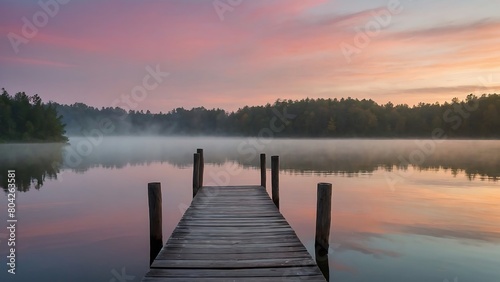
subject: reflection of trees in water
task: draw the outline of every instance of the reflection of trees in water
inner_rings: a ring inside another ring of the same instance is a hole
[[[289,141],[284,144],[277,141],[269,146],[267,151],[273,154],[280,155],[280,165],[282,170],[299,174],[336,175],[355,176],[359,174],[370,174],[378,170],[392,171],[414,169],[418,171],[431,171],[446,170],[455,176],[462,171],[471,180],[478,178],[496,181],[500,180],[500,141],[465,141],[453,140],[433,145],[437,146],[432,150],[424,151],[412,140],[306,140],[296,142]],[[242,161],[240,155],[230,155],[229,159],[248,167],[259,167],[258,157],[249,162]],[[424,158],[416,158],[417,155]]]
[[[433,171],[444,170],[449,171],[454,176],[462,172],[471,180],[478,177],[482,179],[489,179],[497,182],[500,178],[500,146],[497,146],[496,152],[481,149],[481,148],[464,151],[462,149],[453,147],[452,148],[440,147],[439,150],[426,156],[422,162],[410,162],[407,157],[415,149],[398,147],[389,152],[384,152],[379,150],[365,151],[361,154],[356,154],[350,155],[350,151],[323,154],[320,158],[321,153],[309,155],[299,153],[292,155],[287,155],[282,158],[282,168],[297,173],[313,173],[351,175],[370,173],[380,169],[387,171],[414,169],[418,171]],[[401,156],[405,157],[407,161],[401,161]]]
[[[6,170],[16,170],[16,184],[19,191],[27,192],[32,186],[38,190],[43,184],[46,179],[57,179],[57,174],[60,170],[59,165],[62,161],[62,149],[65,144],[5,144],[0,146],[0,185],[6,192],[8,187]]]
[[[0,146],[0,169],[4,173],[9,169],[16,169],[17,181],[20,191],[27,191],[32,184],[36,189],[41,187],[46,177],[55,179],[60,169],[67,169],[82,172],[94,167],[121,168],[127,165],[140,166],[160,162],[166,162],[177,167],[188,168],[192,166],[193,154],[198,147],[204,148],[206,163],[221,165],[229,161],[251,168],[259,167],[259,152],[267,153],[269,166],[270,155],[281,155],[280,165],[282,169],[288,172],[300,174],[333,174],[351,176],[373,172],[380,169],[388,171],[406,170],[412,167],[417,170],[449,170],[451,174],[455,175],[462,171],[472,180],[478,177],[498,181],[500,177],[500,141],[446,141],[437,145],[433,153],[423,153],[424,158],[419,162],[411,161],[410,156],[421,150],[413,140],[274,140],[266,144],[251,142],[247,139],[229,138],[118,138],[106,138],[100,145],[93,147],[89,156],[81,156],[77,150],[80,139],[71,139],[71,145],[66,147],[60,144],[47,144],[33,145],[21,144]],[[6,173],[0,174],[0,185],[6,189]]]
[[[136,138],[122,142],[117,139],[95,148],[90,156],[83,159],[78,168],[83,170],[97,166],[112,168],[120,168],[128,165],[143,165],[155,162],[167,162],[177,167],[186,168],[191,167],[195,150],[199,147],[204,148],[205,162],[222,166],[227,161],[238,163],[244,167],[259,168],[259,153],[264,152],[268,157],[268,166],[271,155],[281,155],[280,168],[291,173],[306,174],[335,174],[351,176],[373,172],[380,169],[388,171],[399,170],[406,170],[412,167],[418,170],[450,170],[453,175],[463,171],[471,180],[478,176],[496,181],[500,179],[500,141],[467,141],[451,140],[438,144],[426,145],[425,149],[412,140],[302,140],[276,139],[264,144],[258,141],[251,142],[247,139],[226,138]],[[418,155],[424,158],[414,158]]]

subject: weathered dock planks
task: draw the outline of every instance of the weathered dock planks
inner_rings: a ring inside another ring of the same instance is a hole
[[[150,266],[150,270],[142,280],[144,282],[179,281],[326,281],[317,265],[262,186],[232,186],[230,187],[203,187],[199,190],[188,209],[163,248]]]

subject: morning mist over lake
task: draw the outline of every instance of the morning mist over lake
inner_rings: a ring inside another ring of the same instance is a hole
[[[7,0],[0,3],[0,191],[0,281],[94,282],[239,281],[429,282],[500,282],[500,78],[500,30],[499,3],[494,1],[326,0],[261,0],[119,1]]]

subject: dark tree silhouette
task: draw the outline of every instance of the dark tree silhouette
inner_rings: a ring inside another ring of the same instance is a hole
[[[24,92],[20,92],[11,97],[6,90],[2,88],[2,93],[0,96],[0,142],[66,142],[68,139],[63,135],[65,134],[64,125],[61,121],[62,117],[58,115],[54,104],[50,103],[44,104],[38,95],[28,96]]]

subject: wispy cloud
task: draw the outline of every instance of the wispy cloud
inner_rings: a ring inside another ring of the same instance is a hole
[[[69,67],[74,67],[77,65],[62,62],[52,61],[42,59],[30,58],[12,57],[8,57],[2,56],[1,58],[0,56],[0,61],[8,62],[16,64],[33,65],[47,66],[54,67],[66,68]]]

